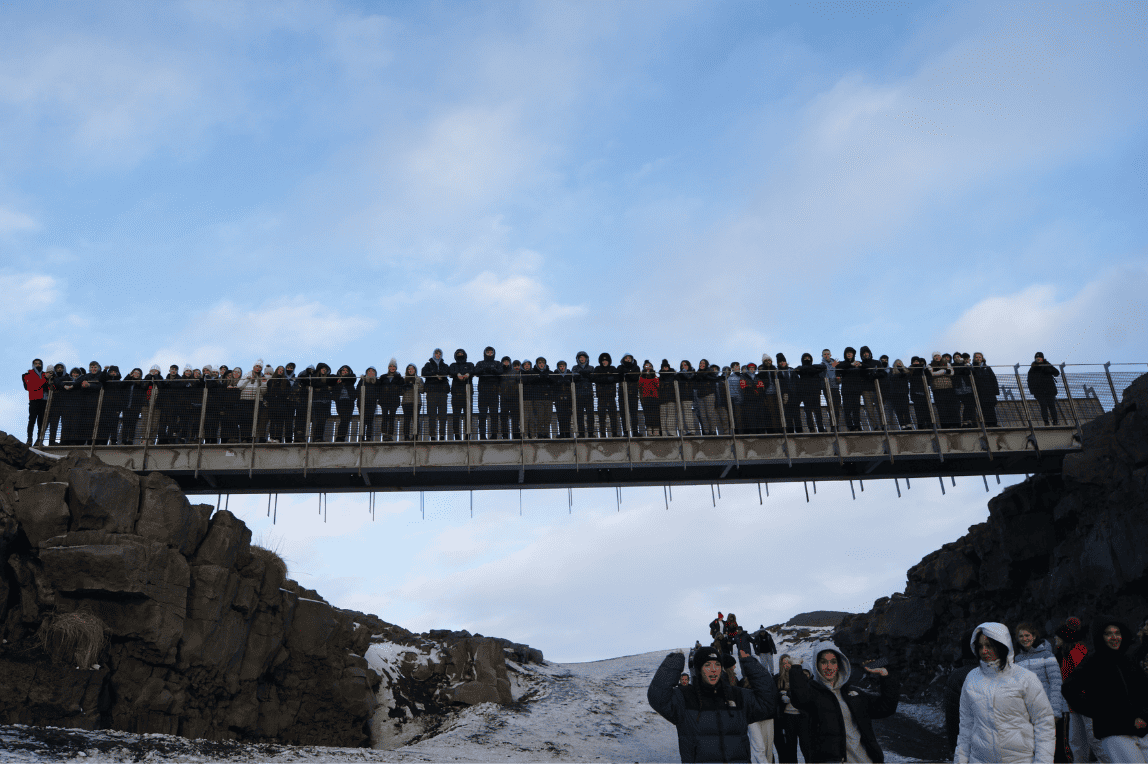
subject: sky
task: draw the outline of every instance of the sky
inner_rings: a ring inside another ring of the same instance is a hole
[[[367,365],[423,363],[435,347],[572,361],[577,351],[724,362],[866,344],[895,358],[958,348],[984,352],[992,364],[1027,363],[1038,349],[1056,363],[1148,362],[1148,6],[1138,2],[634,2],[4,3],[0,8],[0,360],[11,384],[0,390],[0,429],[23,436],[28,399],[16,382],[34,356],[69,366],[283,362]],[[776,486],[761,504],[754,486],[727,486],[715,509],[708,487],[679,488],[668,511],[659,489],[625,489],[620,512],[611,489],[554,492],[505,492],[468,494],[427,493],[423,520],[417,494],[380,496],[373,524],[364,497],[330,497],[326,524],[313,497],[280,497],[276,524],[265,520],[266,497],[235,497],[228,505],[286,557],[293,576],[333,601],[414,629],[464,629],[530,643],[557,660],[592,660],[692,643],[720,609],[756,626],[816,608],[859,611],[904,586],[904,570],[987,515],[981,480],[916,485],[899,500],[891,484],[871,482],[855,502],[847,486],[823,484],[808,505],[801,486]]]

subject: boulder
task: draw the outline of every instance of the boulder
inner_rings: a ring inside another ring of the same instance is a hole
[[[134,533],[139,507],[139,478],[132,472],[124,468],[106,465],[96,460],[90,460],[85,465],[74,467],[69,471],[67,481],[69,485],[68,498],[73,530],[100,529],[115,533]]]
[[[247,554],[251,537],[251,533],[244,523],[227,510],[222,510],[212,515],[206,536],[192,559],[192,565],[214,565],[225,568],[235,568],[240,556]]]
[[[189,556],[195,552],[207,533],[212,508],[209,504],[192,506],[174,481],[157,473],[153,473],[140,482],[142,489],[140,510],[135,532],[142,537],[161,542],[177,548],[184,556]]]
[[[499,692],[495,686],[478,681],[471,681],[452,688],[451,702],[473,705],[486,702],[495,703],[501,703]]]
[[[934,615],[931,602],[915,598],[898,598],[891,599],[882,611],[877,611],[871,634],[880,638],[898,638],[917,639],[925,635],[933,627]]]
[[[321,657],[327,654],[329,642],[335,634],[339,624],[334,610],[328,603],[312,599],[300,598],[295,607],[294,614],[287,637],[287,646],[289,650],[313,657]]]
[[[66,502],[68,484],[60,482],[47,482],[32,486],[18,491],[14,509],[16,518],[33,546],[38,547],[50,538],[67,533],[71,513]]]

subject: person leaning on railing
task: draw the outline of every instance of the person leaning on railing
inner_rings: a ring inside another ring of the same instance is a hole
[[[396,432],[396,412],[403,399],[404,392],[409,384],[407,378],[398,372],[398,362],[394,357],[389,360],[386,373],[379,378],[379,386],[378,401],[382,408],[381,427],[382,439],[389,441],[398,439]],[[368,398],[367,406],[368,416],[374,413],[373,405]]]
[[[983,353],[976,351],[973,355],[973,379],[981,410],[986,427],[998,427],[996,408],[1000,389],[995,373],[985,360]]]
[[[484,350],[482,360],[474,365],[473,375],[478,378],[477,387],[478,413],[475,430],[479,439],[495,439],[499,430],[499,407],[500,385],[499,379],[503,366],[496,358],[495,347],[487,346]]]
[[[423,379],[419,376],[417,367],[413,364],[408,364],[405,369],[404,376],[404,387],[402,393],[402,405],[403,409],[402,422],[402,438],[411,441],[419,439],[421,429],[419,422],[421,399],[424,387]]]
[[[556,409],[558,437],[566,439],[571,437],[571,422],[573,411],[573,398],[571,390],[572,374],[564,360],[559,360],[552,374],[554,405]]]

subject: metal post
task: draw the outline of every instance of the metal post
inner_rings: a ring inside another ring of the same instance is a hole
[[[206,380],[205,379],[201,405],[201,414],[198,431],[196,467],[194,475],[197,478],[201,462],[202,446],[205,438],[205,418],[207,409],[208,391]]]
[[[932,399],[932,387],[928,384],[928,380],[923,370],[922,375],[922,383],[924,388],[925,396],[933,426],[935,442],[940,462],[944,462],[944,454],[939,435],[939,430],[937,414]]]
[[[48,393],[44,417],[44,423],[41,427],[36,442],[37,447],[42,447],[43,445],[45,431],[51,429],[51,421],[50,416],[55,390],[49,390]],[[55,432],[49,432],[49,443],[53,439]]]
[[[576,385],[572,378],[570,383],[571,399],[572,403],[571,424],[571,436],[573,440],[573,447],[576,472],[579,470],[577,438],[578,428],[577,424],[578,420],[578,403],[576,393]]]
[[[840,436],[836,418],[832,395],[828,379],[827,377],[823,377],[827,406],[834,435],[839,464],[843,465],[843,457],[841,449]]]
[[[783,445],[789,467],[792,468],[792,457],[788,439],[787,424],[784,409],[784,399],[780,390],[780,377],[776,370],[769,372],[773,379],[773,384],[779,409],[779,414],[783,438]]]
[[[365,400],[366,384],[361,384],[359,389],[360,393],[360,397],[358,403],[360,417],[359,418],[358,439],[359,444],[358,455],[358,474],[361,478],[362,472],[363,452],[365,437]]]
[[[977,416],[981,427],[983,436],[985,440],[985,446],[990,460],[993,460],[993,454],[985,420],[983,414],[975,379],[975,375],[971,375],[970,383],[973,390],[973,393]]]
[[[629,459],[631,471],[633,469],[632,446],[632,431],[631,418],[628,395],[628,381],[623,377],[622,384],[623,412],[625,419],[625,426],[627,434],[627,455]]]
[[[1019,373],[1019,369],[1020,363],[1014,364],[1014,374],[1021,400],[1023,413],[1028,424],[1030,432],[1029,438],[1039,457],[1040,449],[1035,434],[1035,430],[1028,407],[1027,398],[1025,394]]]
[[[1065,364],[1061,363],[1061,374],[1067,398],[1069,403],[1069,407],[1076,424],[1077,430],[1077,435],[1079,440],[1083,445],[1083,433],[1079,415],[1075,406],[1075,402],[1070,390],[1070,386],[1065,369]]]
[[[729,420],[729,433],[731,441],[731,450],[733,453],[735,461],[735,465],[740,471],[740,463],[736,445],[736,424],[734,416],[734,410],[732,406],[732,400],[729,391],[729,381],[728,378],[722,382],[725,386],[725,396],[727,400],[727,408]]]
[[[1106,376],[1113,399],[1113,410],[1120,401],[1117,395],[1112,376],[1110,370],[1111,362],[1105,362],[1103,366],[1105,370]]]
[[[151,393],[149,397],[149,403],[144,434],[144,449],[141,461],[141,470],[146,469],[146,463],[150,442],[151,427],[154,413],[155,402],[159,394],[159,387],[153,383],[151,386]]]
[[[682,461],[683,470],[687,469],[684,454],[684,440],[685,426],[683,409],[680,394],[680,387],[677,379],[673,379],[674,385],[675,400],[678,416],[679,442],[680,446],[680,454]]]
[[[525,437],[526,433],[524,415],[524,401],[523,384],[520,376],[517,384],[518,394],[520,438],[520,481],[524,480],[525,450]],[[520,495],[520,506],[521,504],[521,493]]]
[[[259,417],[259,410],[261,402],[261,390],[260,381],[257,377],[256,381],[256,393],[253,412],[252,434],[250,448],[249,475],[249,479],[252,475],[255,457],[255,450],[257,435],[257,425]]]
[[[304,478],[308,475],[309,459],[310,429],[314,387],[308,385],[307,404],[304,431],[305,457],[304,470]]]
[[[101,385],[98,398],[90,445],[89,448],[89,457],[93,454],[98,432],[105,390]]]
[[[471,382],[468,380],[465,386],[467,403],[467,409],[464,421],[464,439],[469,440],[472,438],[473,432],[472,413],[474,406],[473,388]]]
[[[883,395],[880,389],[879,380],[874,379],[874,387],[877,394],[880,418],[884,429],[886,447],[890,457],[890,463],[894,464],[894,456],[892,452],[890,433],[886,413],[884,407]]]

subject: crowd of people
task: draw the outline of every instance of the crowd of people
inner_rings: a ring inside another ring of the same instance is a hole
[[[997,427],[1000,384],[982,353],[933,353],[931,361],[914,355],[908,365],[861,346],[860,353],[847,346],[840,361],[826,348],[817,360],[808,352],[792,367],[783,353],[763,354],[761,364],[732,362],[727,366],[682,360],[675,369],[666,358],[658,366],[625,353],[616,367],[610,353],[601,353],[594,365],[586,352],[578,352],[573,367],[561,359],[552,369],[545,357],[517,361],[488,347],[476,364],[460,348],[448,364],[440,348],[420,367],[391,360],[382,374],[372,365],[360,376],[346,364],[334,371],[324,362],[297,371],[296,363],[271,366],[258,359],[251,368],[171,365],[165,375],[156,364],[145,373],[139,366],[123,374],[118,366],[90,362],[86,370],[59,363],[47,369],[39,358],[22,378],[29,397],[28,442],[41,442],[45,431],[51,445],[95,445],[140,443],[144,437],[163,443],[256,441],[292,442],[334,440],[492,439],[756,434],[911,429]],[[1056,368],[1038,352],[1027,373],[1027,385],[1045,425],[1058,425]]]
[[[965,665],[949,674],[944,701],[948,744],[953,762],[1089,762],[1148,762],[1148,618],[1135,635],[1123,620],[1101,615],[1093,620],[1091,647],[1086,644],[1086,629],[1078,618],[1068,618],[1055,632],[1055,647],[1045,640],[1034,622],[1021,622],[1012,630],[1002,623],[987,622],[975,627],[968,642]],[[863,666],[863,675],[876,685],[864,690],[849,658],[831,642],[819,642],[812,650],[812,671],[783,653],[776,673],[771,672],[775,643],[764,627],[749,635],[737,623],[735,615],[719,616],[710,626],[712,644],[669,654],[654,675],[646,694],[653,709],[676,726],[682,762],[798,762],[798,748],[805,762],[879,762],[885,760],[871,722],[894,714],[898,706],[899,683],[879,664]]]

